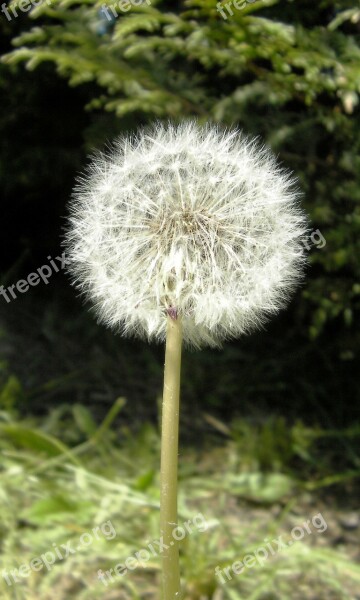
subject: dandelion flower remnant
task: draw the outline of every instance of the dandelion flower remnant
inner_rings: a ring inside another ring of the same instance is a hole
[[[165,548],[162,557],[163,600],[181,600],[181,591],[178,542],[172,536],[177,520],[177,477],[180,377],[182,339],[190,346],[219,345],[224,339],[236,337],[262,322],[282,306],[301,276],[304,262],[303,237],[306,232],[306,219],[298,204],[298,194],[292,177],[279,167],[270,152],[235,130],[224,131],[212,126],[201,127],[193,121],[178,126],[158,124],[132,138],[119,138],[109,155],[99,155],[93,160],[88,174],[79,183],[73,200],[66,242],[71,271],[76,285],[92,299],[102,320],[128,334],[166,341],[162,420],[160,515],[160,532]]]
[[[298,204],[298,194],[292,177],[278,166],[270,152],[236,130],[223,131],[215,126],[199,126],[194,121],[176,126],[158,124],[134,137],[117,139],[110,155],[98,155],[93,161],[88,174],[79,182],[74,196],[66,242],[75,282],[95,304],[101,320],[127,334],[161,340],[165,339],[167,314],[181,314],[184,343],[196,347],[219,345],[223,340],[236,337],[265,321],[268,316],[282,307],[301,275],[304,261],[302,240],[306,230],[306,219]]]

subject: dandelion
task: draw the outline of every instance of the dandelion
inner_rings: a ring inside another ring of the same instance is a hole
[[[190,347],[219,346],[224,341],[244,334],[259,326],[286,304],[291,292],[302,277],[304,262],[303,239],[307,229],[307,221],[298,201],[298,191],[293,176],[279,166],[270,151],[235,129],[224,131],[214,126],[201,126],[191,121],[177,125],[157,124],[133,137],[122,137],[115,142],[110,154],[98,154],[75,190],[65,243],[74,283],[92,302],[101,321],[127,335],[139,336],[149,340],[166,341],[163,410],[161,476],[161,532],[167,545],[173,542],[163,559],[165,600],[180,597],[177,545],[170,534],[176,523],[178,424],[181,348],[182,342]]]

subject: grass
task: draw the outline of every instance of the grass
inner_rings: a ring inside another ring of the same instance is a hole
[[[64,600],[70,598],[85,600],[158,599],[160,584],[160,556],[156,553],[138,567],[103,583],[98,577],[98,569],[109,570],[149,545],[159,539],[159,434],[153,426],[145,425],[136,434],[122,424],[121,413],[124,401],[119,398],[100,426],[95,423],[89,410],[80,405],[64,406],[52,411],[46,419],[17,419],[11,409],[0,413],[1,457],[0,483],[1,537],[1,570],[17,569],[45,553],[59,551],[65,558],[39,570],[32,569],[11,586],[0,576],[0,597],[4,600]],[[228,428],[212,419],[213,425],[227,435],[226,441],[200,449],[186,448],[180,455],[179,523],[206,523],[206,528],[194,526],[181,543],[181,569],[186,600],[220,600],[355,599],[360,585],[360,568],[352,545],[336,543],[337,530],[336,511],[314,492],[318,487],[327,490],[334,477],[345,489],[356,473],[357,457],[348,473],[330,475],[326,461],[317,461],[314,440],[321,441],[330,434],[306,429],[299,424],[287,429],[278,418],[260,427],[241,421]],[[289,542],[292,528],[312,519],[320,510],[329,527],[322,534],[315,528],[301,540],[271,555],[263,563],[244,568],[241,574],[222,581],[215,574],[215,567],[225,568],[248,555],[253,556],[259,548],[281,536]],[[294,466],[302,461],[302,469],[295,471]],[[65,557],[67,547],[73,550]]]

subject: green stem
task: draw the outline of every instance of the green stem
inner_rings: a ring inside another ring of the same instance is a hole
[[[179,560],[179,545],[172,534],[177,525],[177,475],[178,453],[179,421],[180,378],[181,364],[182,328],[180,319],[168,315],[167,320],[167,325],[162,416],[161,468],[160,524],[160,533],[164,543],[169,548],[164,550],[162,557],[163,567],[163,600],[179,600],[181,596]]]

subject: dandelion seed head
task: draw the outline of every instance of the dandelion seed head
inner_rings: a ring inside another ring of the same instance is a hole
[[[226,339],[237,337],[261,325],[287,302],[291,292],[301,278],[305,261],[303,239],[307,229],[307,220],[298,202],[298,192],[294,178],[279,166],[270,151],[236,130],[223,130],[214,126],[201,126],[192,121],[178,125],[157,124],[133,137],[121,137],[114,144],[110,153],[96,155],[86,175],[79,180],[72,200],[65,244],[74,284],[92,301],[101,321],[125,334],[158,340],[165,339],[167,314],[182,318],[184,343],[192,347],[216,346]]]

